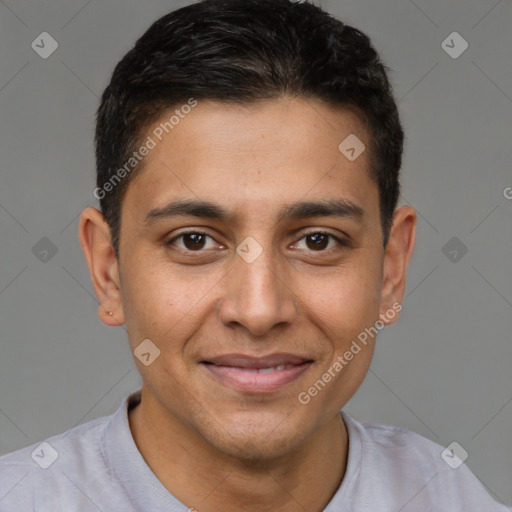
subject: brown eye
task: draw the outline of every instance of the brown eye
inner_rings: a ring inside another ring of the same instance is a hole
[[[319,233],[314,234],[308,235],[306,237],[306,244],[309,249],[316,250],[323,250],[328,247],[330,235]]]
[[[183,233],[177,236],[168,242],[167,245],[175,245],[179,248],[185,251],[198,252],[204,249],[210,249],[215,247],[215,243],[212,237],[206,234],[201,232],[190,232],[186,233]]]
[[[183,235],[183,242],[186,248],[190,250],[198,250],[203,248],[205,244],[205,235],[197,233],[193,233],[189,234]]]
[[[317,252],[327,252],[339,245],[338,249],[345,245],[340,239],[332,234],[325,232],[311,232],[306,234],[296,243],[295,248]]]

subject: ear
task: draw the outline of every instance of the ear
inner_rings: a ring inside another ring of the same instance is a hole
[[[111,241],[110,229],[101,212],[94,207],[87,207],[81,214],[78,233],[79,238],[99,304],[98,315],[102,322],[110,326],[118,326],[124,324],[125,320],[122,305],[118,264]]]
[[[383,278],[381,290],[381,295],[380,318],[384,324],[393,324],[398,318],[398,313],[402,308],[402,302],[405,291],[408,265],[414,249],[415,243],[416,222],[417,218],[415,210],[408,206],[403,206],[395,211],[393,218],[393,222],[388,241],[385,250],[383,266]],[[393,310],[393,315],[388,314]]]

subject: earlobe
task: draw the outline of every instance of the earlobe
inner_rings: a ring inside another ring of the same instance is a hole
[[[124,324],[125,320],[122,306],[118,264],[111,242],[110,228],[99,210],[88,206],[81,214],[78,232],[80,242],[86,261],[99,305],[98,310],[98,316],[103,323],[112,326],[118,326]]]
[[[383,267],[383,276],[381,292],[381,300],[380,317],[385,324],[393,324],[399,317],[394,313],[401,310],[401,306],[405,291],[407,270],[414,249],[415,243],[416,222],[417,218],[415,210],[409,206],[403,206],[395,211],[393,219],[393,223],[387,245],[385,251]],[[387,314],[391,311],[395,311],[392,315]]]

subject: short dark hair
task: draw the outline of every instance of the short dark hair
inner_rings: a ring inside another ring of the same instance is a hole
[[[367,36],[357,29],[342,22],[308,1],[296,2],[289,0],[203,0],[169,13],[154,22],[116,66],[109,84],[103,93],[98,111],[95,137],[97,169],[97,190],[103,191],[99,198],[102,212],[110,228],[114,250],[118,254],[122,197],[135,172],[122,173],[124,179],[112,184],[113,178],[139,146],[146,130],[171,107],[195,99],[208,99],[226,102],[246,103],[285,96],[321,99],[333,106],[344,106],[355,109],[370,134],[370,175],[379,187],[380,214],[385,246],[388,238],[399,194],[399,179],[404,137],[397,108],[384,66]]]

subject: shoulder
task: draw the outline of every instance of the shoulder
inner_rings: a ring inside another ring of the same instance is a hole
[[[88,422],[70,429],[60,434],[52,436],[41,442],[38,442],[7,454],[0,457],[0,466],[4,467],[8,466],[13,467],[25,467],[29,468],[34,467],[49,468],[60,456],[59,451],[64,455],[70,452],[75,452],[79,447],[81,454],[83,448],[90,447],[92,442],[100,437],[103,430],[111,416],[105,416]]]
[[[456,446],[453,452],[435,442],[405,428],[378,424],[362,423],[342,413],[349,435],[349,462],[346,470],[355,473],[359,480],[358,485],[360,493],[375,492],[404,512],[411,510],[465,512],[485,510],[500,512],[510,512],[510,509],[494,501],[480,482],[472,473],[465,462],[464,454]],[[351,454],[355,460],[350,460]]]
[[[52,510],[61,510],[62,503],[57,502],[60,496],[73,495],[79,490],[74,480],[74,474],[84,474],[92,469],[106,465],[101,437],[110,417],[102,417],[73,428],[67,431],[0,457],[0,512],[19,510]]]
[[[365,456],[371,457],[374,462],[388,463],[390,457],[394,457],[396,470],[400,470],[403,463],[410,471],[410,462],[414,460],[414,467],[423,471],[429,468],[437,468],[438,464],[442,460],[441,455],[443,447],[421,435],[401,427],[379,424],[363,423],[344,415],[348,429],[360,437]]]

